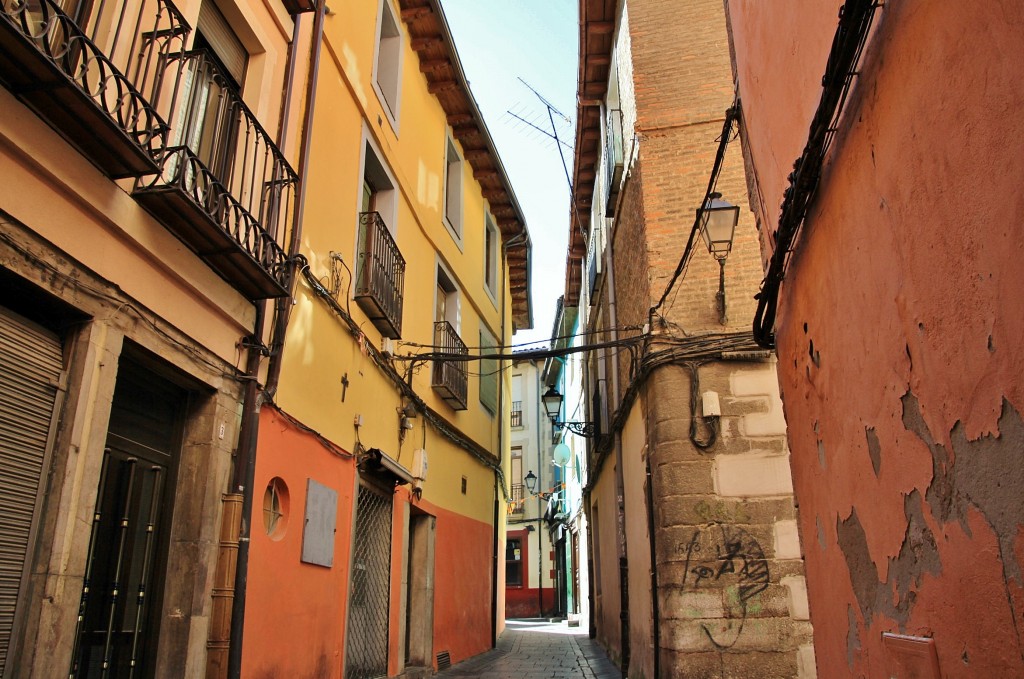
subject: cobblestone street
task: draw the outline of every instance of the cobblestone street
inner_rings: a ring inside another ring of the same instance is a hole
[[[622,675],[595,640],[589,638],[585,628],[569,628],[566,622],[554,623],[538,620],[507,620],[505,629],[495,649],[439,673],[436,677],[473,677],[483,679],[561,679],[565,678],[618,679]]]

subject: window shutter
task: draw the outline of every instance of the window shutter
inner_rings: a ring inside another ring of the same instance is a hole
[[[497,402],[499,379],[500,361],[487,359],[480,362],[480,403],[493,414],[497,412]],[[496,348],[496,342],[481,331],[480,336],[481,354],[493,353]]]
[[[26,558],[31,553],[40,510],[38,503],[62,392],[59,386],[62,375],[62,346],[56,336],[0,308],[0,411],[0,510],[4,518],[2,539],[0,543],[0,675],[4,675],[9,646],[17,630],[15,624],[25,585],[24,581]]]
[[[208,1],[201,4],[197,25],[198,31],[210,46],[214,53],[231,76],[240,87],[243,83],[248,57],[248,52],[232,29],[223,15],[212,2]]]

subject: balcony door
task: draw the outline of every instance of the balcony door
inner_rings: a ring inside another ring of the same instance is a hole
[[[187,113],[179,133],[178,143],[189,147],[202,163],[221,183],[230,188],[230,178],[242,112],[235,94],[241,92],[248,59],[248,52],[219,10],[209,1],[201,5],[193,46],[193,51],[185,72],[184,98]]]

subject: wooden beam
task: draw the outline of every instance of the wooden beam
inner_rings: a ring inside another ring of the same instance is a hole
[[[476,162],[490,159],[490,154],[487,150],[479,149],[467,149],[464,153],[466,159],[472,162]]]
[[[587,22],[586,27],[587,33],[600,34],[609,34],[613,32],[615,27],[614,22],[606,21],[596,21],[592,22]]]
[[[432,94],[437,94],[454,91],[460,89],[460,87],[458,83],[452,80],[441,80],[433,82],[428,82],[428,91]]]
[[[473,166],[473,175],[482,185],[484,181],[489,181],[497,178],[497,173],[492,167],[483,167]]]
[[[471,121],[470,123],[459,125],[452,128],[453,135],[458,138],[462,138],[464,136],[475,136],[480,134],[480,130],[475,121]]]
[[[403,9],[400,11],[402,20],[406,22],[410,22],[432,14],[432,9],[428,6],[423,6],[419,7],[414,7]]]
[[[419,67],[422,73],[434,73],[452,65],[448,59],[428,59],[426,60],[422,60]]]
[[[453,127],[473,121],[473,115],[466,113],[462,114],[449,114],[446,119],[448,124]]]
[[[415,51],[420,52],[428,48],[435,46],[442,45],[443,43],[442,39],[438,36],[431,36],[429,37],[423,37],[413,38],[411,41],[411,46]]]
[[[586,56],[586,63],[587,67],[609,65],[611,61],[611,58],[609,54],[595,54]]]

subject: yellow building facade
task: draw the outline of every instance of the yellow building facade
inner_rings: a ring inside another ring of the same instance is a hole
[[[113,2],[2,0],[0,6],[0,378],[9,387],[0,398],[0,492],[5,540],[0,545],[0,677],[107,676],[370,676],[383,658],[389,675],[465,657],[487,649],[499,624],[501,574],[494,568],[504,513],[502,462],[507,441],[508,388],[497,363],[455,360],[507,342],[515,327],[529,327],[529,241],[521,211],[468,89],[438,3],[382,0],[333,6],[290,0],[117,0]],[[435,615],[434,601],[469,602]],[[277,667],[282,653],[307,664]]]
[[[232,489],[247,386],[258,378],[246,359],[259,342],[263,300],[289,293],[288,249],[296,216],[300,127],[282,135],[283,122],[302,120],[302,55],[292,49],[298,24],[285,4],[200,0],[120,0],[109,3],[5,0],[0,6],[0,368],[6,392],[0,399],[0,499],[5,517],[0,555],[0,675],[6,677],[201,676],[228,636],[229,621],[218,621],[216,598],[224,493]]]
[[[382,1],[340,4],[324,16],[313,107],[297,278],[277,377],[268,377],[269,392],[260,417],[242,667],[256,676],[391,676],[426,672],[490,649],[503,621],[503,571],[496,570],[498,551],[504,544],[509,393],[502,361],[465,360],[507,345],[514,330],[531,326],[527,281],[530,243],[523,216],[466,81],[439,3]],[[323,521],[311,529],[310,516]]]

